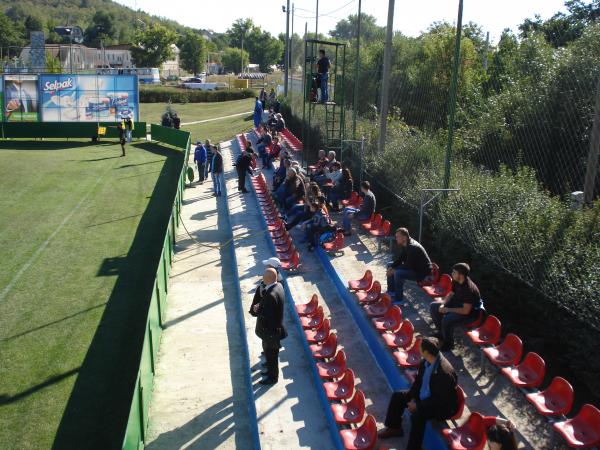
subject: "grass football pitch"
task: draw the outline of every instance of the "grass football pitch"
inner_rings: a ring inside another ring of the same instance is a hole
[[[0,449],[93,448],[120,448],[122,426],[126,419],[139,356],[139,339],[142,334],[151,289],[183,159],[182,152],[144,141],[127,145],[127,157],[120,157],[120,145],[109,143],[34,141],[0,141],[0,425]]]

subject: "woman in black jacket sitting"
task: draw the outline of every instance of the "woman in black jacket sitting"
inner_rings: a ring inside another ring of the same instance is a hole
[[[339,205],[339,201],[349,199],[352,193],[353,189],[353,181],[352,176],[348,168],[343,168],[342,171],[342,175],[339,181],[334,184],[333,188],[329,192],[328,201],[332,210],[336,212],[340,211]]]

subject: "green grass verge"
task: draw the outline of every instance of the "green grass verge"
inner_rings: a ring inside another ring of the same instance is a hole
[[[120,158],[120,147],[111,143],[97,145],[81,142],[0,141],[0,246],[0,362],[0,449],[113,448],[120,446],[138,361],[139,347],[153,279],[182,161],[182,153],[149,143],[130,144],[126,158]]]

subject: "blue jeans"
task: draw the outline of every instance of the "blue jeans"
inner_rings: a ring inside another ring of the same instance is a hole
[[[368,217],[364,217],[359,214],[360,208],[346,207],[343,212],[343,227],[345,232],[351,232],[352,226],[351,222],[353,218],[360,222],[364,222],[370,218]]]
[[[284,207],[286,196],[285,182],[282,182],[280,186],[276,189],[275,194],[275,198],[281,207]]]
[[[222,173],[218,173],[212,172],[213,184],[213,188],[215,194],[216,192],[217,196],[221,196],[221,184],[223,179],[223,175]]]
[[[454,341],[454,328],[459,325],[471,322],[477,317],[477,312],[473,311],[468,315],[463,315],[455,313],[451,313],[441,314],[439,311],[441,304],[435,302],[430,304],[430,312],[432,319],[442,336],[442,338],[445,347],[452,348]]]
[[[263,167],[263,168],[267,167],[269,163],[268,160],[268,154],[266,150],[266,146],[262,144],[261,144],[257,146],[257,148],[258,154],[262,161]]]
[[[321,97],[320,101],[323,102],[327,102],[328,100],[328,73],[322,73],[324,74],[320,74],[321,81],[320,85],[321,91]]]
[[[390,276],[387,277],[387,287],[389,292],[394,292],[395,294],[396,301],[401,302],[403,301],[403,288],[405,280],[410,280],[415,281],[419,279],[414,271],[410,269],[400,268],[394,270],[394,273]]]

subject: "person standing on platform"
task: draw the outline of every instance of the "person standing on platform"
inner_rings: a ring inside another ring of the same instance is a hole
[[[197,165],[200,185],[204,183],[205,177],[205,166],[207,159],[207,152],[206,148],[202,145],[200,141],[197,142],[194,154],[194,161]]]
[[[252,157],[253,151],[251,147],[247,147],[241,154],[238,158],[235,164],[236,169],[238,177],[238,191],[245,193],[249,192],[246,188],[246,175],[247,173],[251,175],[253,174],[252,167]]]
[[[118,123],[117,127],[119,134],[119,139],[122,150],[122,155],[120,156],[124,157],[126,155],[125,151],[126,135],[125,125],[124,121],[122,121]]]
[[[256,97],[253,119],[255,128],[258,128],[261,124],[263,109],[262,104],[258,97]]]
[[[211,171],[213,182],[213,187],[214,191],[213,196],[217,197],[221,197],[221,186],[223,178],[223,158],[219,150],[216,146],[212,146],[211,151],[213,154],[211,165]]]
[[[261,373],[264,377],[259,383],[263,385],[271,385],[277,383],[279,375],[278,358],[279,352],[281,345],[280,341],[288,336],[283,324],[284,306],[285,297],[283,285],[277,281],[278,277],[276,268],[267,268],[263,275],[263,282],[256,290],[251,309],[251,314],[256,316],[257,320],[255,330],[256,335],[262,340],[262,346],[266,361],[264,365],[266,366],[266,371]]]
[[[317,62],[317,68],[319,76],[320,82],[320,86],[321,94],[320,103],[324,103],[328,102],[328,73],[331,67],[330,59],[325,55],[325,50],[321,49],[319,52],[320,59]]]
[[[129,115],[124,118],[124,123],[126,134],[127,142],[131,142],[132,140],[132,133],[135,127],[134,123],[131,117]]]

